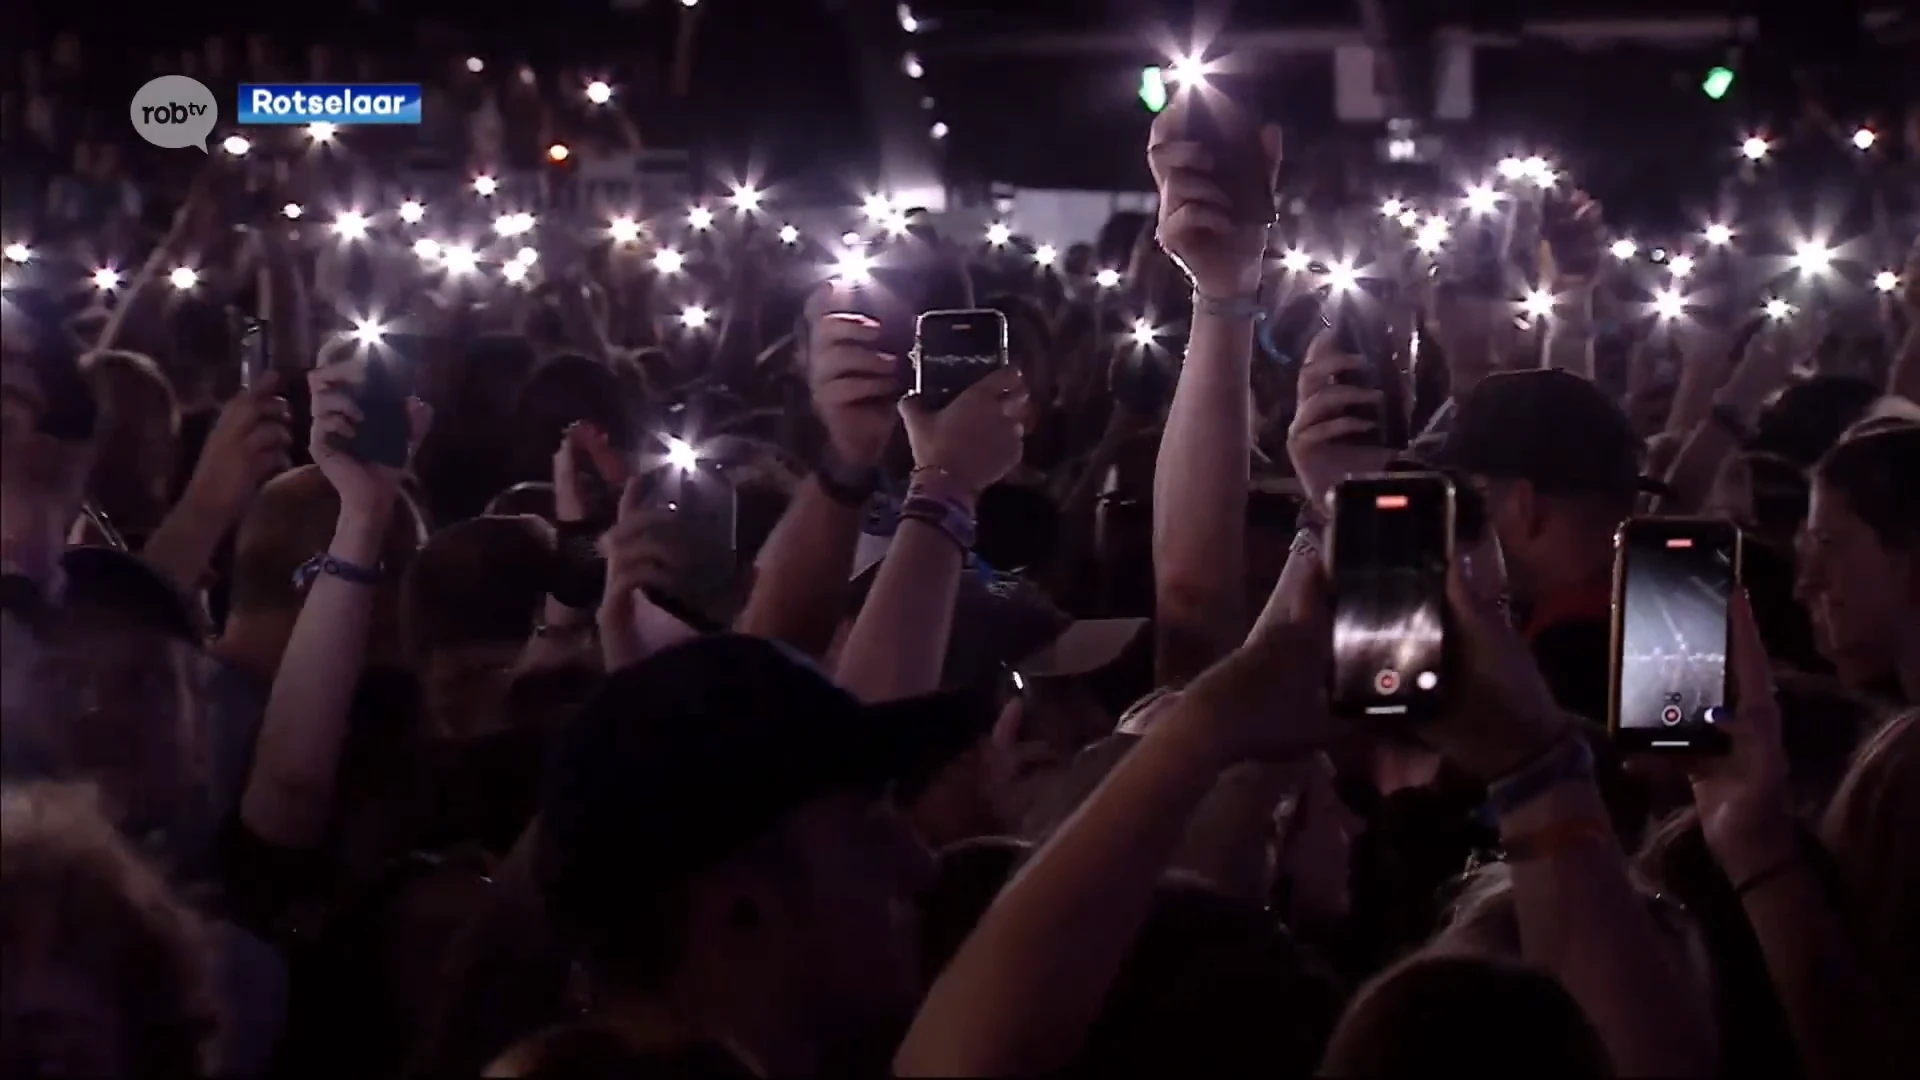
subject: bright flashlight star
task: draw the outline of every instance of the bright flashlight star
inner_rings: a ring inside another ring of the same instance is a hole
[[[1695,259],[1691,256],[1682,254],[1674,256],[1670,261],[1669,266],[1670,271],[1675,278],[1684,278],[1692,274],[1695,268]]]
[[[874,194],[866,197],[863,204],[863,212],[870,221],[877,223],[886,221],[894,212],[891,200],[886,195]]]
[[[1526,165],[1523,160],[1515,157],[1503,158],[1498,164],[1497,172],[1503,179],[1512,180],[1518,180],[1526,174]]]
[[[1402,214],[1404,207],[1402,201],[1396,198],[1389,198],[1383,202],[1380,212],[1383,217],[1396,218]]]
[[[676,437],[670,437],[666,440],[668,464],[684,472],[690,472],[698,467],[700,456],[698,450],[688,442]]]
[[[1808,240],[1797,245],[1791,262],[1794,269],[1806,274],[1815,275],[1823,274],[1831,267],[1833,252],[1820,242]]]
[[[232,135],[223,140],[222,146],[226,153],[232,156],[245,156],[251,149],[251,143],[249,139],[239,135]]]
[[[1450,226],[1444,218],[1436,215],[1429,218],[1422,226],[1414,241],[1416,246],[1422,253],[1431,254],[1439,250],[1446,242],[1450,234]]]
[[[529,274],[529,265],[518,261],[513,261],[504,265],[501,272],[505,280],[511,283],[523,283]]]
[[[854,286],[864,285],[871,281],[872,263],[871,258],[864,250],[857,247],[850,247],[841,253],[836,262],[834,273],[835,280],[840,284]]]
[[[1419,222],[1419,214],[1411,208],[1403,211],[1397,216],[1396,221],[1402,228],[1413,229]]]
[[[622,216],[611,219],[608,226],[609,234],[614,241],[620,243],[631,243],[639,237],[641,231],[638,222],[630,217]]]
[[[483,197],[490,197],[498,191],[499,181],[491,175],[482,174],[472,179],[472,187],[475,193]]]
[[[1624,260],[1632,258],[1638,251],[1637,245],[1633,240],[1623,238],[1614,242],[1610,247],[1610,251],[1614,258]]]
[[[1776,321],[1784,320],[1792,314],[1793,308],[1789,302],[1781,298],[1775,297],[1767,301],[1764,306],[1764,313],[1770,319]]]
[[[1143,347],[1153,345],[1157,338],[1157,330],[1147,319],[1138,319],[1132,324],[1131,339],[1135,345]]]
[[[1751,161],[1758,161],[1766,157],[1770,150],[1770,142],[1765,138],[1756,135],[1747,137],[1742,143],[1740,150],[1742,156]]]
[[[361,239],[367,235],[369,224],[365,215],[357,210],[348,210],[340,213],[333,222],[333,228],[336,234],[346,239]]]
[[[195,270],[189,267],[181,266],[173,269],[169,275],[169,282],[177,290],[189,290],[195,287],[199,280],[199,276]]]
[[[377,321],[368,319],[355,319],[354,327],[349,336],[361,346],[374,346],[382,343],[386,334],[386,327]]]
[[[689,329],[702,329],[709,324],[712,315],[706,308],[696,305],[683,308],[680,314],[681,325]]]
[[[523,265],[531,265],[538,261],[538,251],[532,246],[523,246],[516,252],[513,262]]]
[[[1195,87],[1204,85],[1211,66],[1199,56],[1183,56],[1175,59],[1169,68],[1167,75],[1168,81],[1179,86]]]
[[[1349,262],[1343,260],[1329,263],[1326,274],[1326,281],[1333,293],[1338,294],[1348,293],[1358,287],[1358,279],[1354,266]]]
[[[417,200],[407,199],[400,203],[397,209],[397,214],[402,221],[408,224],[416,224],[423,220],[425,213],[425,206]]]
[[[1304,251],[1297,249],[1290,249],[1283,254],[1281,264],[1284,270],[1294,273],[1305,272],[1311,266],[1311,259]]]
[[[338,133],[338,125],[327,122],[315,122],[309,124],[306,129],[308,137],[317,143],[325,144],[333,141]]]
[[[442,245],[436,240],[429,238],[421,238],[412,245],[413,253],[423,261],[430,261],[438,258],[442,252]]]
[[[1043,244],[1036,248],[1034,255],[1035,263],[1042,267],[1052,267],[1058,259],[1058,251],[1053,245]]]
[[[104,267],[95,270],[90,277],[93,287],[99,290],[108,291],[118,288],[122,281],[122,275],[116,270],[110,267]]]
[[[1660,291],[1654,298],[1655,313],[1662,319],[1669,320],[1680,318],[1686,311],[1686,299],[1678,290],[1669,289]]]
[[[23,243],[16,242],[7,244],[4,249],[4,256],[6,260],[17,264],[24,264],[33,260],[34,253],[30,247]]]
[[[517,212],[496,217],[493,224],[494,231],[501,236],[506,237],[522,235],[534,229],[535,219],[531,213]]]
[[[714,216],[711,210],[703,206],[695,206],[689,210],[687,217],[689,226],[696,231],[704,231],[711,228],[714,223]]]
[[[589,102],[596,105],[603,105],[610,101],[612,94],[612,87],[604,81],[596,80],[589,83],[586,88],[585,94]]]
[[[848,246],[856,246],[860,244],[862,239],[858,232],[850,230],[842,234],[841,239],[842,243]]]
[[[744,213],[757,212],[761,207],[763,199],[762,193],[756,188],[744,184],[734,186],[731,191],[730,200],[734,208]]]
[[[800,229],[790,224],[786,224],[781,227],[778,234],[780,241],[784,244],[792,245],[798,242],[800,235]]]
[[[946,138],[950,132],[950,127],[946,122],[941,121],[934,123],[930,129],[930,136],[936,140],[941,140]]]
[[[1117,288],[1123,278],[1120,272],[1112,268],[1103,268],[1096,273],[1095,282],[1100,288],[1107,289]]]
[[[1556,173],[1549,162],[1545,158],[1538,156],[1530,156],[1522,162],[1522,176],[1537,186],[1544,188],[1553,186],[1557,179]]]
[[[461,245],[445,247],[442,252],[442,261],[449,274],[459,276],[473,273],[477,270],[479,261],[478,255],[472,247]]]
[[[1493,213],[1498,207],[1501,195],[1493,188],[1482,185],[1477,185],[1469,188],[1465,194],[1465,205],[1470,213],[1483,216]]]
[[[1704,238],[1708,244],[1716,247],[1725,246],[1733,240],[1734,232],[1731,227],[1722,223],[1712,223],[1704,230]]]
[[[903,71],[911,79],[921,79],[925,73],[924,66],[915,54],[907,53],[903,59]]]
[[[1544,290],[1533,290],[1524,297],[1521,303],[1522,310],[1528,317],[1536,319],[1550,317],[1555,311],[1555,298],[1553,294]]]
[[[485,67],[484,61],[479,57],[468,57],[465,62],[466,69],[469,73],[478,74],[484,71]]]
[[[986,239],[989,244],[997,247],[1006,245],[1010,240],[1013,233],[1010,227],[1003,223],[996,222],[990,225],[986,232]]]
[[[304,213],[304,209],[301,204],[294,202],[288,202],[282,206],[282,215],[289,219],[299,219]]]
[[[675,248],[663,248],[656,252],[652,260],[652,264],[656,272],[666,275],[671,275],[679,273],[685,265],[685,256]]]
[[[1884,293],[1892,293],[1899,287],[1900,281],[1899,275],[1890,270],[1883,270],[1874,277],[1874,285],[1877,290]]]
[[[1862,151],[1870,150],[1877,143],[1877,136],[1875,132],[1868,128],[1863,127],[1858,129],[1853,133],[1851,141],[1855,148]]]

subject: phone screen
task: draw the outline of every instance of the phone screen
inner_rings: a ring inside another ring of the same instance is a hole
[[[1727,522],[1694,519],[1632,519],[1621,528],[1616,540],[1611,730],[1623,749],[1657,751],[1724,751],[1727,739],[1715,726],[1729,702],[1727,671],[1729,597],[1739,578],[1740,544],[1738,528]]]
[[[1342,714],[1384,721],[1417,721],[1431,717],[1443,705],[1448,687],[1446,586],[1453,544],[1454,490],[1451,480],[1437,473],[1350,478],[1334,490],[1331,576],[1335,599],[1332,688],[1333,707]]]
[[[269,342],[270,335],[268,323],[264,320],[243,316],[240,325],[240,336],[241,386],[249,390],[270,368]]]
[[[940,410],[988,374],[1009,362],[1007,323],[1003,314],[990,308],[959,311],[935,311],[922,314],[916,322],[914,349],[915,391],[931,409]]]

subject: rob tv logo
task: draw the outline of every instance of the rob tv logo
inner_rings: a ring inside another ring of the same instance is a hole
[[[417,125],[421,123],[421,87],[417,84],[242,84],[239,89],[235,120],[242,125],[303,125],[322,122],[340,125]]]

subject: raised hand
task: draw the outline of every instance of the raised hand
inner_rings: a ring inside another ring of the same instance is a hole
[[[900,401],[899,412],[904,416],[917,467],[942,471],[966,492],[976,495],[1004,477],[1019,465],[1024,451],[1022,418],[1029,402],[1020,372],[1010,365],[999,368],[963,392],[941,411],[930,410],[914,395]]]
[[[226,403],[214,425],[181,500],[200,512],[226,519],[236,518],[263,482],[289,466],[289,450],[292,444],[291,413],[286,401],[279,393],[280,373],[268,371]]]
[[[606,670],[613,671],[659,650],[698,635],[696,631],[653,603],[645,589],[670,587],[677,570],[676,550],[662,538],[660,527],[666,516],[647,508],[642,482],[632,478],[622,490],[616,522],[598,543],[608,570],[597,619]]]
[[[1730,602],[1730,662],[1736,702],[1716,727],[1730,738],[1730,751],[1724,755],[1699,758],[1688,766],[1693,794],[1707,844],[1731,879],[1738,882],[1792,854],[1793,834],[1786,791],[1788,764],[1782,738],[1781,713],[1765,648],[1743,590]]]
[[[1223,299],[1246,296],[1258,289],[1267,240],[1267,223],[1235,221],[1230,199],[1217,182],[1212,154],[1203,144],[1182,137],[1188,106],[1166,110],[1155,119],[1150,136],[1148,159],[1160,201],[1155,237],[1203,295]],[[1262,141],[1271,166],[1277,171],[1279,130],[1269,127],[1262,130]]]
[[[900,358],[879,352],[880,326],[875,320],[858,314],[822,311],[811,317],[807,375],[814,406],[826,429],[832,450],[841,462],[856,469],[878,466],[898,421],[894,406],[902,393]],[[832,303],[832,297],[824,295],[809,306],[819,308]]]
[[[1287,433],[1287,451],[1312,507],[1324,510],[1329,491],[1348,476],[1382,470],[1392,455],[1384,446],[1352,442],[1352,437],[1376,432],[1378,422],[1365,416],[1349,414],[1356,410],[1379,410],[1385,397],[1380,390],[1340,382],[1341,375],[1365,368],[1365,359],[1337,352],[1332,331],[1323,331],[1314,340],[1299,370],[1296,411]]]
[[[1326,698],[1327,672],[1331,661],[1332,609],[1324,574],[1315,573],[1303,584],[1299,601],[1280,617],[1262,622],[1243,645],[1194,681],[1183,693],[1185,707],[1202,706],[1215,750],[1222,754],[1222,766],[1249,761],[1286,762],[1323,747],[1344,731],[1344,725],[1331,715]]]
[[[563,523],[587,522],[616,508],[612,506],[593,506],[596,499],[604,497],[611,502],[625,486],[631,473],[627,462],[612,447],[606,434],[594,424],[582,421],[569,426],[564,433],[553,457],[551,477],[555,495],[555,519]],[[603,494],[586,490],[581,472],[583,466],[602,479],[607,490]]]
[[[344,449],[364,418],[354,396],[365,361],[350,361],[319,366],[308,375],[313,417],[309,446],[312,459],[335,489],[341,500],[343,513],[388,514],[400,489],[405,469],[362,462]],[[431,409],[418,398],[405,400],[409,430],[409,455],[418,448],[431,423]]]

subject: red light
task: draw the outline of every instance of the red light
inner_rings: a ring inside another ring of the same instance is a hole
[[[1405,495],[1381,495],[1376,497],[1375,503],[1376,509],[1406,509],[1409,505],[1409,498]]]
[[[1665,546],[1670,549],[1687,549],[1693,547],[1693,540],[1690,538],[1672,538],[1667,540]]]

